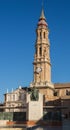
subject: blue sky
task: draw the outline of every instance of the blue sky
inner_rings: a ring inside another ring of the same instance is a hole
[[[6,92],[8,88],[9,92],[13,89],[16,89],[19,85],[24,86],[28,86],[33,79],[33,65],[32,65],[34,57],[34,48],[36,37],[35,31],[37,26],[37,24],[41,11],[42,5],[41,7],[42,0],[0,0],[0,102],[3,101],[3,94],[6,93]],[[50,32],[49,37],[51,46],[50,51],[52,67],[52,82],[70,82],[70,0],[44,0],[44,6],[45,14],[49,28]]]

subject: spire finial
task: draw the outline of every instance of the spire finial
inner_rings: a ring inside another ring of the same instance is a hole
[[[44,0],[42,0],[42,9],[40,18],[41,18],[45,19],[44,10]]]

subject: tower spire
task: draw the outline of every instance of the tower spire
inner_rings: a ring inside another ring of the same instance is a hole
[[[42,0],[42,8],[41,12],[40,19],[46,19],[44,13],[44,0]]]
[[[41,25],[48,27],[48,25],[46,21],[45,15],[44,14],[44,10],[42,6],[41,14],[38,22],[38,26],[42,26]]]
[[[45,19],[44,10],[44,0],[42,0],[42,8],[40,18],[41,18]]]
[[[40,14],[40,19],[46,19],[44,13],[44,9],[42,7],[41,16]]]

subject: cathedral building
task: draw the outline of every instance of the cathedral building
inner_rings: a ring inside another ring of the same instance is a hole
[[[46,21],[45,15],[44,14],[44,10],[42,9],[40,17],[37,25],[36,32],[36,33],[35,50],[33,66],[34,66],[33,75],[33,82],[31,82],[28,88],[28,90],[34,87],[38,89],[41,94],[42,92],[43,96],[43,108],[46,109],[48,110],[46,111],[52,111],[59,110],[61,111],[63,116],[67,118],[70,118],[70,83],[55,83],[53,84],[51,80],[51,67],[50,50],[49,33],[48,25]],[[5,111],[23,111],[26,109],[20,109],[20,107],[22,107],[26,106],[26,99],[27,89],[21,87],[10,93],[6,93],[4,96],[5,96],[5,99],[4,104],[6,108]],[[19,108],[18,109],[14,109],[13,108],[17,107],[15,108]],[[12,108],[12,109],[10,109],[8,108]]]

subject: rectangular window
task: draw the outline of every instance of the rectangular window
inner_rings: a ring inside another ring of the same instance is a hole
[[[7,101],[10,101],[11,97],[10,99],[10,95],[7,95]]]
[[[70,96],[68,95],[70,95],[70,91],[68,90],[66,90],[66,95]]]
[[[58,96],[58,93],[56,92],[54,92],[54,96]]]
[[[13,95],[13,101],[15,101],[15,95]]]

